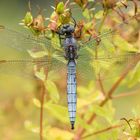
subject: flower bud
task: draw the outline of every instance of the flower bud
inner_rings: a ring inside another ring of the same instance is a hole
[[[58,4],[56,8],[56,13],[59,14],[63,14],[65,9],[64,3],[62,2],[58,3]]]
[[[23,21],[25,25],[26,26],[30,26],[31,25],[33,21],[33,17],[31,13],[32,12],[27,12],[23,20]]]

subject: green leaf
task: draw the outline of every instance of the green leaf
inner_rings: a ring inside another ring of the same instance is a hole
[[[68,12],[59,16],[59,22],[62,24],[66,24],[70,22],[71,17],[70,16],[70,12]]]
[[[89,89],[82,86],[78,86],[77,89],[78,94],[82,97],[83,96],[84,98],[86,94],[87,95],[89,93]]]
[[[56,80],[60,79],[60,75],[54,70],[50,70],[52,71],[49,71],[47,78],[48,80],[53,81],[58,81]]]
[[[137,105],[132,109],[132,113],[135,118],[139,118],[140,110],[140,106],[138,105]],[[138,91],[137,91],[138,93],[140,92]]]
[[[40,80],[45,81],[46,77],[46,76],[43,66],[42,69],[41,67],[39,71],[37,68],[37,66],[34,67],[35,72],[35,76],[40,79]]]
[[[114,114],[114,109],[112,109],[111,105],[108,109],[108,107],[102,107],[98,105],[94,105],[93,108],[93,110],[97,115],[102,117],[110,123],[112,123],[113,118]]]
[[[54,34],[52,34],[51,43],[51,47],[59,49],[61,49],[60,42],[59,38],[57,38],[59,37]],[[55,45],[56,43],[58,45]],[[55,44],[54,43],[55,41]]]
[[[75,135],[71,132],[64,130],[58,129],[60,128],[53,128],[55,127],[51,128],[48,130],[48,134],[47,139],[52,140],[72,140],[74,136]]]
[[[113,43],[112,42],[112,37],[110,33],[109,35],[105,35],[105,37],[102,41],[102,43],[101,47],[104,52],[105,53],[109,53],[107,54],[114,53],[116,52],[116,50]],[[109,30],[103,30],[103,32],[107,32]]]
[[[107,113],[104,109],[104,108],[97,105],[94,105],[93,108],[95,109],[93,109],[96,114],[100,116],[104,116],[102,117],[106,116],[106,112]]]
[[[44,107],[46,109],[52,114],[55,118],[64,123],[69,123],[68,115],[68,111],[67,107],[65,107],[61,105],[54,104],[50,102],[49,102],[45,104]]]
[[[77,101],[77,109],[84,108],[82,107],[86,106],[90,104],[87,100],[78,98]]]
[[[40,30],[37,29],[32,26],[31,25],[28,29],[30,30],[33,35],[38,37],[41,33]]]
[[[87,98],[87,94],[88,95],[94,90],[96,89],[94,89],[95,85],[94,81],[89,81],[88,86],[84,87],[85,86],[78,86],[77,89],[78,94],[80,98],[84,98],[84,100],[86,96]]]
[[[107,119],[110,124],[114,123],[118,123],[114,120],[115,111],[116,111],[114,107],[113,108],[113,104],[111,100],[107,101],[109,102],[104,106],[105,111],[109,112],[107,114],[106,120]]]
[[[120,50],[124,51],[133,52],[137,52],[137,48],[136,50],[133,45],[129,43],[124,39],[121,37],[117,35],[118,36],[115,36],[113,41],[114,45],[118,47]]]
[[[95,14],[95,18],[98,19],[102,19],[104,15],[103,13],[105,12],[102,10],[101,10]]]
[[[56,103],[59,101],[59,93],[55,84],[55,83],[50,80],[46,80],[45,82],[45,86],[49,94],[52,101]]]
[[[89,132],[93,132],[94,129],[92,125],[91,124],[87,124],[87,121],[86,120],[82,118],[77,115],[76,120],[76,125],[80,125],[84,128]]]
[[[92,28],[93,25],[92,22],[89,22],[85,24],[84,29],[86,30],[90,30],[88,29]]]
[[[138,124],[136,124],[134,128],[132,130],[133,135],[136,137],[140,138],[140,128]]]
[[[111,66],[111,62],[102,60],[96,60],[93,62],[91,62],[91,64],[94,70],[96,76],[102,72],[104,70],[109,70],[110,66]]]
[[[138,62],[134,69],[131,71],[130,76],[129,85],[127,86],[132,87],[135,85],[139,82],[140,82],[140,62]]]
[[[90,13],[88,9],[85,9],[83,12],[83,16],[88,19],[90,19]]]
[[[140,138],[140,131],[139,120],[135,120],[137,121],[134,121],[130,123],[132,128],[131,135],[136,136],[134,137]]]

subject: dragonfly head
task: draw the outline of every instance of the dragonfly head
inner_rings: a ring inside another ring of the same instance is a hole
[[[74,28],[71,24],[64,24],[63,26],[62,24],[61,30],[60,28],[61,33],[65,35],[70,34],[72,34],[73,33],[75,29]]]

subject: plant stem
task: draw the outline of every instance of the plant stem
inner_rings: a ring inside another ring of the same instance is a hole
[[[138,90],[137,90],[133,92],[128,93],[124,93],[117,95],[112,96],[111,98],[113,99],[117,99],[123,97],[133,96],[138,94],[140,90],[139,88]]]
[[[83,137],[82,138],[84,139],[94,135],[97,135],[103,133],[107,131],[109,131],[113,129],[119,128],[125,125],[123,124],[119,124],[117,125],[112,126],[99,130],[94,132],[90,134],[86,135]]]
[[[108,14],[108,9],[104,14],[104,16],[98,29],[98,32],[100,32],[103,26]]]
[[[103,82],[102,82],[100,74],[98,76],[98,80],[97,78],[99,86],[103,96],[104,98],[106,95],[106,94],[103,84]]]
[[[41,80],[41,102],[40,115],[40,140],[43,140],[43,110],[44,102],[45,92],[45,88],[43,83]]]
[[[99,72],[98,77],[98,82],[103,95],[104,97],[106,93],[105,92],[103,84],[100,76],[101,76]],[[103,26],[108,14],[108,9],[104,14],[104,16],[102,20],[98,29],[98,32],[100,32]],[[94,47],[96,47],[95,52],[95,56],[97,60],[98,57],[98,48],[97,50],[98,45],[96,46]]]

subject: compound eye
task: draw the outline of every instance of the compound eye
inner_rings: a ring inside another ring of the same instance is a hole
[[[62,31],[63,35],[64,33],[65,35],[66,29],[63,28]]]
[[[71,27],[71,32],[74,32],[74,27]]]
[[[72,26],[71,25],[68,29],[69,32],[73,33],[74,31],[74,27]]]

